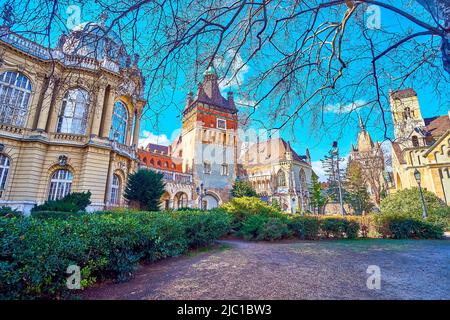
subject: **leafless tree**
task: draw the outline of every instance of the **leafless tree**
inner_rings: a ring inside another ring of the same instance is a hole
[[[101,13],[109,15],[108,26],[120,34],[129,51],[140,54],[140,66],[146,79],[147,110],[144,115],[155,122],[167,107],[184,108],[177,92],[195,86],[208,66],[214,63],[222,77],[221,87],[234,89],[244,122],[251,120],[257,122],[263,127],[295,131],[297,126],[307,121],[323,138],[329,128],[337,127],[343,135],[346,126],[355,124],[352,113],[362,107],[368,110],[367,117],[374,120],[386,139],[390,139],[388,128],[388,90],[412,85],[428,85],[444,103],[448,105],[449,74],[443,64],[449,39],[448,8],[442,0],[360,0],[314,0],[306,1],[260,0],[256,1],[240,0],[115,0],[79,1],[57,0],[49,1],[7,0],[2,22],[9,25],[10,29],[50,47],[56,44],[56,38],[62,30],[67,32],[67,7],[76,4],[81,8],[83,21],[98,20]],[[368,13],[372,8],[381,8],[381,28],[373,28],[367,23]],[[343,107],[333,121],[324,116],[331,106],[341,103]],[[395,29],[390,26],[394,22],[400,26]]]

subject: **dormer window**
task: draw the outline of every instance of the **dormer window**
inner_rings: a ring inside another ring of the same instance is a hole
[[[220,129],[226,129],[226,120],[222,119],[217,119],[217,128]]]

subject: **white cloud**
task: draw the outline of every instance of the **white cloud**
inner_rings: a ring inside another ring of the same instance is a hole
[[[224,58],[217,58],[215,63],[219,70],[223,70],[229,66],[230,60],[232,60],[230,69],[228,73],[229,75],[220,82],[219,86],[221,90],[227,89],[225,90],[233,89],[237,88],[242,85],[245,79],[245,75],[249,72],[250,68],[246,63],[244,66],[244,61],[239,53],[236,54],[236,51],[230,50]]]
[[[318,160],[320,161],[312,161],[311,165],[313,170],[319,178],[319,181],[324,182],[328,181],[327,180],[327,177],[325,173],[325,171],[322,164],[322,161]],[[346,156],[341,156],[342,160],[339,164],[340,168],[341,169],[345,170],[347,166],[348,162],[348,155],[344,155]]]
[[[324,111],[327,112],[331,113],[342,114],[350,112],[355,110],[366,104],[367,102],[363,100],[356,100],[356,101],[346,104],[336,103],[338,104],[329,104],[324,107]]]
[[[171,144],[171,140],[168,138],[166,134],[156,135],[149,131],[145,130],[144,130],[139,140],[139,147],[141,147],[141,146],[145,147],[150,143],[156,144],[163,145],[167,146]]]

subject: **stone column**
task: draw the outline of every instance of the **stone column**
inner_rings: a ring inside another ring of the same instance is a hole
[[[95,106],[93,108],[92,118],[93,117],[91,128],[91,135],[94,135],[99,136],[100,134],[100,125],[102,118],[103,110],[105,102],[106,96],[106,85],[100,85],[98,92]]]
[[[125,141],[125,145],[128,145],[128,147],[131,143],[132,129],[134,114],[135,114],[134,111],[128,119]]]
[[[47,130],[48,124],[49,115],[53,109],[53,104],[55,99],[57,88],[58,88],[59,80],[56,76],[49,76],[51,77],[45,81],[48,81],[48,86],[45,86],[41,89],[43,90],[42,95],[42,101],[40,101],[39,115],[37,115],[38,120],[37,121],[36,129],[44,131]]]
[[[111,189],[112,182],[114,169],[114,163],[116,156],[117,155],[113,152],[111,152],[109,165],[108,169],[108,173],[106,182],[105,195],[105,205],[108,206],[110,205]]]
[[[135,124],[133,136],[133,146],[134,144],[136,148],[138,147],[139,139],[140,128],[140,124],[142,113],[142,111],[138,109],[137,108],[135,115]]]
[[[49,132],[54,132],[56,131],[56,127],[58,116],[59,110],[60,110],[57,105],[58,101],[58,99],[57,99],[60,86],[60,81],[59,77],[56,81],[53,91],[53,95],[51,99],[50,107],[47,116],[47,120],[46,131]],[[45,107],[45,104],[42,106]]]
[[[108,99],[107,102],[105,113],[102,120],[103,122],[102,128],[101,137],[108,138],[109,138],[110,131],[111,127],[113,111],[114,107],[115,100],[115,96],[113,88],[112,87],[107,98],[106,96],[105,99]]]
[[[32,112],[29,112],[28,122],[27,124],[27,128],[31,128],[32,130],[36,129],[39,117],[41,111],[43,95],[42,91],[45,86],[46,82],[46,75],[42,73],[37,73],[35,86],[32,89],[32,98],[30,111],[33,110],[35,111],[31,117]]]

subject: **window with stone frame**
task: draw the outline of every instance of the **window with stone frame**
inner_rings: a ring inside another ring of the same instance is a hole
[[[61,111],[59,116],[57,128],[57,132],[61,133],[84,134],[86,133],[87,123],[89,104],[89,95],[87,91],[83,89],[79,88],[74,88],[68,90],[65,94],[62,102]]]
[[[73,177],[73,174],[69,170],[63,169],[59,169],[53,173],[51,178],[49,191],[48,200],[57,200],[62,198],[71,193]]]
[[[2,196],[5,189],[6,184],[10,167],[10,161],[9,157],[3,154],[0,154],[0,197]]]
[[[0,123],[8,124],[19,127],[25,126],[29,107],[32,89],[31,82],[26,76],[18,72],[8,71],[0,74]]]

